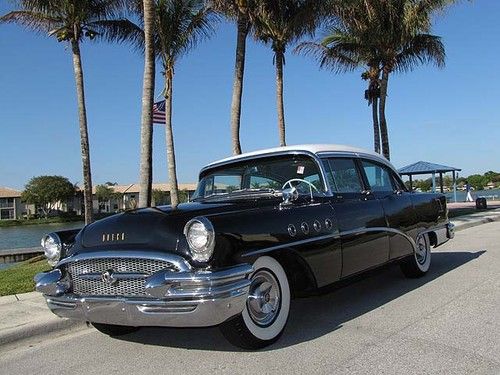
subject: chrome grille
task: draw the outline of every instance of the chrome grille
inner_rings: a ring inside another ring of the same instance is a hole
[[[173,264],[167,261],[153,259],[121,258],[99,258],[97,259],[89,259],[72,262],[65,265],[67,273],[71,276],[73,293],[80,296],[114,296],[137,297],[147,297],[144,286],[146,277],[147,277],[158,271],[168,269],[174,272],[180,271]],[[143,274],[148,276],[133,276],[127,279],[119,280],[112,285],[99,279],[91,279],[81,276],[87,274],[101,274],[110,270],[115,273],[130,273]]]

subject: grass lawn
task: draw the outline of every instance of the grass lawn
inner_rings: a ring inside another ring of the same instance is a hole
[[[67,217],[53,217],[45,219],[46,218],[32,219],[5,220],[0,221],[0,227],[10,227],[14,226],[33,225],[41,224],[62,223],[80,221],[84,221],[84,218],[80,216],[69,216]]]
[[[34,283],[33,278],[36,273],[52,269],[43,256],[39,256],[17,264],[5,270],[0,270],[0,296],[29,292],[34,291]]]

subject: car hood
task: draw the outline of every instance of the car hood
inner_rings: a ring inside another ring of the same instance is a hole
[[[121,250],[162,251],[177,253],[184,256],[188,255],[188,248],[183,233],[184,226],[191,219],[197,216],[210,216],[245,210],[252,207],[256,207],[256,202],[246,202],[233,203],[206,203],[196,202],[181,204],[175,209],[169,206],[131,210],[102,219],[84,227],[76,237],[74,245],[67,252],[67,256],[91,252]]]

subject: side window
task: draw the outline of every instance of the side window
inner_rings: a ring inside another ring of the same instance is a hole
[[[398,176],[393,173],[391,173],[393,182],[396,189],[396,190],[403,191],[407,191],[407,189],[403,182],[402,181],[399,175]]]
[[[383,192],[394,191],[393,181],[390,173],[386,168],[378,164],[363,160],[362,162],[362,166],[366,176],[369,184],[372,191],[377,192]]]
[[[329,165],[327,176],[331,187],[334,192],[343,193],[359,193],[363,190],[361,181],[355,164],[352,159],[344,158],[336,158],[327,160]]]

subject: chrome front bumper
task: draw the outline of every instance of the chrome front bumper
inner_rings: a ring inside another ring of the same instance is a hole
[[[64,280],[62,272],[58,269],[35,276],[36,290],[44,294],[49,308],[57,316],[99,323],[132,326],[198,327],[203,327],[217,325],[242,312],[246,304],[250,283],[248,276],[253,270],[250,264],[243,264],[215,271],[205,271],[187,270],[180,272],[160,271],[146,278],[145,287],[148,298],[96,296],[78,296],[71,293],[70,285]]]

